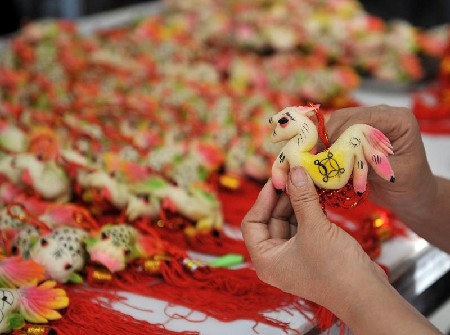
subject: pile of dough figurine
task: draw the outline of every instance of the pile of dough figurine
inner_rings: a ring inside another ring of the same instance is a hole
[[[150,246],[130,223],[143,217],[157,223],[165,211],[174,212],[190,222],[195,231],[221,230],[223,226],[223,213],[214,187],[219,175],[223,187],[239,188],[239,179],[249,177],[262,181],[272,175],[275,188],[281,191],[285,189],[288,162],[305,166],[319,187],[341,188],[353,171],[354,190],[362,194],[365,190],[368,161],[381,177],[394,182],[394,176],[386,156],[393,152],[385,136],[369,126],[356,127],[319,158],[309,153],[317,140],[310,123],[302,123],[309,135],[291,145],[283,134],[299,118],[312,110],[307,107],[291,107],[287,114],[286,106],[301,106],[313,101],[331,109],[352,104],[351,94],[361,81],[358,70],[384,80],[409,81],[418,79],[423,75],[418,52],[440,57],[448,38],[448,29],[442,27],[429,31],[421,31],[404,22],[386,23],[365,13],[355,0],[330,1],[237,1],[192,0],[187,1],[166,1],[161,14],[142,19],[133,25],[82,35],[71,22],[48,22],[29,24],[10,40],[0,56],[0,229],[4,257],[0,261],[0,282],[3,305],[0,333],[20,328],[25,322],[42,323],[61,317],[57,310],[68,306],[68,298],[55,282],[82,282],[81,272],[88,256],[112,272],[124,270],[128,261],[165,249],[158,240]],[[121,224],[99,225],[95,218],[109,212],[120,213]],[[333,157],[340,167],[332,172],[326,164]],[[350,150],[353,161],[339,155]]]

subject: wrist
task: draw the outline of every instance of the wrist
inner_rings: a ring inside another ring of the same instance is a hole
[[[350,328],[355,335],[364,334],[364,335],[395,334],[399,335],[424,334],[440,334],[432,325],[391,286],[387,279],[378,273],[367,276],[364,280],[358,283],[354,282],[354,287],[350,287],[346,289],[347,297],[341,306],[332,311]]]
[[[350,288],[346,290],[347,296],[343,300],[341,306],[337,308],[335,314],[350,327],[356,323],[361,319],[360,313],[367,313],[367,309],[370,309],[370,305],[380,303],[378,301],[380,294],[393,289],[386,278],[382,278],[378,273],[371,273],[363,277],[361,276],[360,280],[355,280]]]
[[[328,306],[324,306],[332,311],[342,320],[350,326],[353,322],[352,321],[359,318],[358,314],[360,309],[364,308],[364,304],[371,300],[381,292],[385,290],[391,290],[392,288],[384,271],[368,258],[370,265],[363,271],[361,270],[356,273],[351,273],[347,275],[347,280],[341,283],[341,288],[337,290],[338,294],[330,301]]]

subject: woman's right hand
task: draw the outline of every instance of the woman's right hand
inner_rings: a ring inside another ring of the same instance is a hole
[[[406,221],[411,219],[423,217],[423,212],[429,210],[433,205],[433,201],[437,201],[437,184],[428,164],[418,124],[413,114],[407,108],[393,107],[382,105],[371,107],[357,107],[338,110],[332,113],[326,126],[329,134],[331,143],[333,143],[343,131],[353,124],[361,123],[370,125],[382,131],[389,139],[393,147],[394,155],[388,157],[395,174],[395,183],[389,183],[378,177],[372,170],[369,174],[368,180],[370,185],[369,196],[375,203],[392,210],[402,219]]]

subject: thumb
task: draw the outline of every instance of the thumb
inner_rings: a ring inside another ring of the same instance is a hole
[[[288,185],[288,190],[291,203],[294,210],[297,221],[300,225],[316,224],[317,222],[327,220],[320,203],[318,195],[314,184],[311,178],[302,167],[295,167],[290,171]]]

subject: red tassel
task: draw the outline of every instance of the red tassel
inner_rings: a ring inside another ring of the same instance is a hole
[[[230,225],[236,227],[240,227],[243,218],[254,203],[261,189],[262,185],[256,182],[243,178],[242,178],[240,187],[236,190],[231,190],[219,187],[218,190],[218,194],[222,207],[225,222]]]
[[[329,189],[324,189],[317,187],[316,188],[319,195],[319,199],[323,209],[325,210],[325,206],[336,208],[340,208],[349,209],[357,206],[362,203],[367,199],[368,195],[368,189],[362,196],[358,196],[354,190],[352,179],[350,179],[342,188],[337,190]]]
[[[312,104],[309,105],[314,108],[314,111],[317,118],[318,124],[318,135],[320,139],[324,144],[327,150],[331,145],[329,139],[328,134],[325,127],[325,121],[323,113],[320,109],[317,108]]]
[[[344,335],[346,334],[348,329],[346,325],[340,320],[330,311],[324,307],[320,306],[318,306],[318,307],[315,314],[315,318],[317,321],[317,327],[321,330],[328,330],[326,334],[330,334],[331,330],[331,327],[335,324],[339,324],[339,335]]]
[[[230,270],[226,269],[213,269],[209,267],[199,267],[193,271],[187,269],[178,262],[171,262],[162,264],[161,271],[165,284],[158,287],[157,294],[161,294],[161,298],[168,299],[172,303],[184,305],[195,310],[199,310],[224,322],[242,319],[248,319],[278,327],[285,331],[289,330],[289,325],[263,315],[262,312],[281,308],[294,309],[304,314],[313,310],[310,304],[303,302],[299,302],[299,298],[283,292],[260,281],[253,270],[249,269]]]
[[[162,324],[152,324],[145,321],[135,319],[129,315],[118,312],[112,308],[112,303],[126,300],[126,298],[119,296],[116,292],[108,291],[98,291],[85,288],[67,286],[65,288],[70,300],[70,304],[61,320],[55,321],[50,324],[51,329],[55,330],[58,335],[73,335],[77,334],[82,335],[88,334],[105,335],[124,335],[122,334],[135,335],[149,334],[156,335],[198,335],[198,332],[176,332],[165,329]]]
[[[249,260],[250,258],[247,249],[243,240],[241,239],[236,239],[228,236],[222,231],[217,230],[213,230],[209,232],[196,232],[193,236],[189,237],[189,236],[186,237],[188,245],[191,250],[210,254],[219,256],[224,255],[229,253],[233,253],[243,255],[245,259]]]
[[[319,306],[315,314],[315,318],[317,321],[317,327],[321,330],[330,329],[336,321],[337,319],[334,315],[334,314],[324,307],[320,306]]]
[[[253,270],[247,269],[234,270],[214,268],[200,265],[196,270],[189,270],[180,260],[173,259],[160,262],[159,269],[160,275],[152,274],[146,271],[143,262],[137,262],[129,265],[126,271],[113,274],[110,278],[103,281],[93,280],[93,276],[88,276],[88,282],[93,286],[100,286],[106,289],[121,289],[134,293],[155,298],[166,301],[170,304],[179,305],[198,311],[224,322],[244,319],[253,320],[258,323],[264,323],[280,328],[284,331],[291,330],[287,324],[264,315],[263,312],[278,309],[295,310],[303,314],[308,319],[312,319],[305,314],[314,312],[316,307],[305,301],[277,289],[260,281]]]
[[[184,229],[177,229],[164,226],[162,227],[152,225],[145,219],[140,219],[134,222],[134,226],[140,231],[145,234],[166,242],[171,245],[176,247],[181,250],[191,249],[190,250],[218,256],[224,255],[230,253],[235,253],[243,255],[245,259],[249,259],[248,252],[242,239],[233,238],[225,234],[223,231],[214,229],[207,231],[197,231],[193,226],[187,227],[186,223]]]

